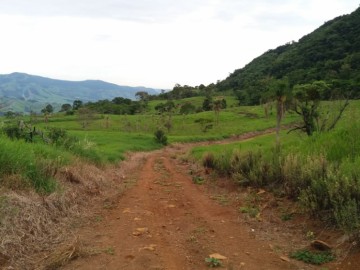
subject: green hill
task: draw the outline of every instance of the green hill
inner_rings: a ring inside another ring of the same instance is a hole
[[[90,101],[95,101],[105,99],[112,99],[116,97],[121,97],[134,99],[137,91],[145,91],[151,94],[155,94],[159,92],[155,89],[140,87],[136,87],[122,86],[98,80],[74,81],[57,80],[48,78],[20,73],[13,73],[6,75],[0,75],[0,108],[2,112],[7,111],[24,112],[39,111],[43,108],[45,104],[52,104],[55,108],[60,107],[61,104],[68,103],[72,104],[74,100],[78,99],[85,102]]]
[[[226,91],[230,89],[240,92],[246,99],[248,104],[258,104],[262,93],[267,90],[269,79],[279,79],[288,78],[290,86],[298,84],[308,83],[317,80],[323,80],[332,85],[334,90],[347,91],[351,91],[352,98],[360,98],[360,8],[350,14],[341,16],[325,23],[320,27],[311,33],[303,37],[297,42],[292,42],[267,51],[262,55],[258,57],[244,67],[235,71],[224,80],[217,83],[216,87],[218,91]]]

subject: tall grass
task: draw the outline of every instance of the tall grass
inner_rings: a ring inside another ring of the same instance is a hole
[[[283,195],[298,201],[311,214],[338,226],[345,231],[351,233],[360,233],[360,137],[360,124],[352,122],[352,124],[329,133],[317,134],[312,137],[300,139],[294,145],[295,135],[287,142],[279,152],[269,144],[264,147],[249,149],[249,145],[253,147],[255,140],[243,143],[243,151],[239,146],[231,152],[229,150],[219,151],[218,146],[208,149],[210,153],[203,152],[203,164],[211,155],[213,167],[220,173],[228,173],[238,184],[260,187],[267,187],[279,190]],[[192,151],[198,156],[198,148]],[[259,140],[264,142],[264,136]]]
[[[53,177],[59,167],[70,161],[70,156],[62,151],[45,145],[37,144],[31,144],[20,141],[13,141],[3,136],[0,136],[0,180],[2,184],[11,188],[22,188],[33,187],[37,192],[44,193],[49,193],[55,191],[57,184]]]

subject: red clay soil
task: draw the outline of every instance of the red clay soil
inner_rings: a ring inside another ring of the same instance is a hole
[[[83,269],[89,270],[93,269],[166,270],[189,269],[193,270],[206,269],[210,267],[204,260],[211,254],[217,253],[227,258],[220,260],[223,269],[272,270],[291,269],[346,269],[338,266],[324,268],[305,264],[288,258],[287,253],[276,249],[276,238],[265,239],[257,236],[257,230],[246,222],[243,215],[235,208],[230,205],[222,205],[210,197],[203,186],[195,185],[189,172],[189,166],[175,158],[174,149],[169,148],[149,154],[142,166],[126,175],[126,179],[135,179],[134,185],[125,192],[114,209],[103,211],[97,219],[93,221],[92,225],[79,231],[80,239],[83,244],[83,248],[94,255],[81,257],[72,261],[60,269],[68,270]],[[292,242],[291,235],[287,238],[281,240],[284,242]]]

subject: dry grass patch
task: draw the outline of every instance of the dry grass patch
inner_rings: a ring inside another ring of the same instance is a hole
[[[79,161],[74,165],[61,168],[56,175],[59,185],[58,189],[49,195],[41,195],[29,189],[24,189],[15,191],[10,189],[11,177],[5,180],[10,183],[7,188],[0,189],[0,267],[12,267],[16,269],[53,269],[83,254],[81,247],[78,240],[74,241],[77,228],[86,222],[90,222],[94,214],[92,210],[96,207],[110,208],[115,205],[126,188],[127,172],[131,171],[144,162],[146,155],[138,153],[128,157],[129,159],[116,166],[99,168]]]

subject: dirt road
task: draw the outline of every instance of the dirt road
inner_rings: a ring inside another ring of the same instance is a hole
[[[227,258],[220,260],[225,269],[252,269],[256,270],[287,269],[301,269],[295,264],[283,257],[272,249],[269,242],[258,240],[253,229],[245,224],[240,213],[231,207],[220,205],[206,194],[203,187],[193,183],[187,166],[174,158],[172,151],[162,150],[149,155],[143,165],[126,177],[137,178],[134,186],[127,190],[115,208],[107,211],[106,215],[102,217],[90,227],[80,232],[80,239],[88,250],[99,251],[96,255],[83,257],[73,261],[61,269],[132,269],[136,270],[149,269],[209,269],[205,259],[211,254],[217,253]]]

